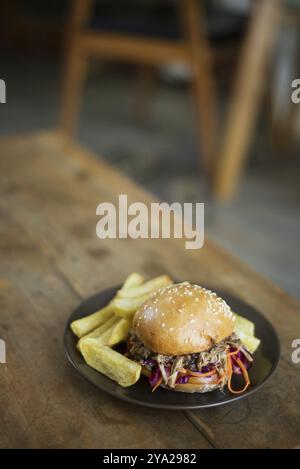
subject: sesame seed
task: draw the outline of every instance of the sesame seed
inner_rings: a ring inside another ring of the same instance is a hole
[[[161,326],[164,327],[165,327],[165,323],[162,323]]]

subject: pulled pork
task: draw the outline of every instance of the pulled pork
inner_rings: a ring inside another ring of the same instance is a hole
[[[133,331],[130,331],[127,347],[128,349],[128,357],[139,362],[151,373],[154,367],[158,365],[162,373],[164,384],[172,388],[175,386],[178,371],[183,369],[195,372],[205,372],[215,368],[220,376],[225,376],[226,364],[227,357],[226,353],[229,347],[240,348],[242,343],[235,333],[218,343],[213,345],[208,351],[184,355],[166,355],[154,353],[143,344]],[[218,388],[222,388],[226,382],[225,378],[219,382]],[[166,369],[168,372],[168,376],[166,376]]]

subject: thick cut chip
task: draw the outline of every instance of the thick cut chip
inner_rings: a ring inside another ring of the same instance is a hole
[[[260,340],[255,337],[255,324],[249,320],[235,313],[235,319],[234,331],[248,350],[252,354],[256,351],[260,344]]]
[[[133,288],[143,284],[145,279],[144,278],[141,274],[134,272],[130,274],[125,281],[121,289],[121,290],[125,290]]]
[[[173,283],[171,279],[166,275],[162,275],[146,282],[142,285],[127,289],[120,289],[116,297],[121,298],[131,298],[138,297],[146,295],[150,295],[153,292],[159,289],[167,286]]]
[[[123,318],[118,320],[118,321],[113,327],[108,343],[108,345],[113,346],[121,342],[126,340],[128,336],[128,333],[130,329],[132,322],[130,319],[127,319]]]
[[[70,326],[74,334],[79,338],[80,338],[87,334],[94,329],[102,325],[113,316],[113,312],[109,304],[107,306],[94,313],[90,315],[77,320],[73,321]]]
[[[261,342],[260,339],[259,339],[253,335],[248,335],[243,333],[241,330],[236,332],[237,336],[239,337],[243,344],[247,349],[252,354],[256,351],[259,346]]]
[[[130,386],[136,383],[140,377],[142,366],[136,362],[131,360],[110,348],[99,344],[97,339],[86,339],[82,344],[82,353],[85,360],[88,365],[107,376],[111,379],[115,381],[120,385],[124,387]]]
[[[74,334],[79,338],[84,336],[93,330],[97,328],[103,324],[114,315],[110,303],[108,305],[96,312],[90,315],[80,319],[73,321],[70,326]],[[120,291],[128,289],[135,288],[141,285],[144,281],[144,277],[139,274],[134,272],[129,275],[125,281]]]
[[[251,321],[235,313],[234,312],[235,318],[235,329],[243,331],[245,334],[254,336],[255,327],[255,324]]]
[[[103,324],[92,331],[88,334],[84,336],[79,340],[77,344],[77,348],[81,351],[81,346],[84,340],[85,340],[89,338],[97,338],[104,345],[108,344],[111,334],[115,326],[119,320],[117,316],[113,314],[111,318]]]
[[[116,315],[117,315],[124,318],[132,318],[138,308],[146,301],[149,296],[150,295],[143,295],[138,297],[132,298],[116,298],[112,301],[111,306]]]

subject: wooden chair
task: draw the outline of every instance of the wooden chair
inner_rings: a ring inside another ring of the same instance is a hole
[[[230,200],[236,192],[241,178],[260,105],[262,96],[266,86],[266,71],[273,53],[275,40],[281,16],[281,0],[260,0],[254,4],[252,16],[241,55],[240,63],[236,75],[236,80],[225,123],[223,135],[215,162],[213,191],[216,198],[221,201]]]
[[[87,70],[89,60],[96,57],[101,58],[112,59],[136,63],[142,66],[150,66],[173,61],[180,61],[188,64],[192,69],[193,73],[192,88],[198,117],[197,124],[203,158],[202,164],[207,176],[211,174],[216,147],[217,122],[216,109],[215,84],[212,75],[211,51],[206,36],[204,14],[201,3],[197,0],[178,0],[178,17],[183,38],[179,41],[146,37],[130,34],[93,31],[88,26],[93,12],[94,0],[73,0],[71,15],[67,36],[67,49],[64,78],[63,91],[61,125],[63,130],[68,133],[73,133],[77,125],[79,111],[83,85]]]

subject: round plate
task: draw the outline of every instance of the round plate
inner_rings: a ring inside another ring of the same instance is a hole
[[[225,385],[224,392],[218,390],[202,394],[198,393],[191,394],[171,391],[159,387],[153,394],[146,377],[142,376],[136,384],[125,389],[104,375],[88,366],[76,348],[77,339],[70,329],[70,323],[74,320],[92,313],[105,306],[112,298],[120,286],[107,289],[86,300],[73,312],[66,326],[64,337],[64,345],[67,358],[73,366],[81,375],[100,389],[122,400],[136,404],[155,408],[176,409],[196,409],[216,406],[228,403],[247,397],[262,386],[273,373],[278,363],[280,352],[280,346],[277,334],[271,324],[257,311],[249,305],[238,299],[224,292],[217,292],[236,312],[255,323],[255,335],[262,341],[254,356],[254,362],[249,372],[251,385],[245,393],[237,395],[231,394]],[[234,375],[233,380],[233,386],[242,386],[241,377]]]

